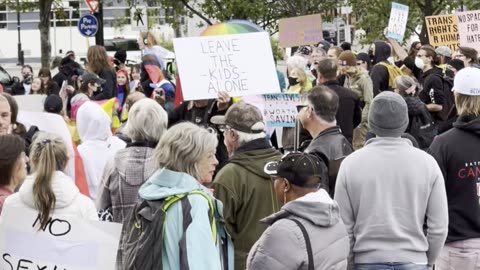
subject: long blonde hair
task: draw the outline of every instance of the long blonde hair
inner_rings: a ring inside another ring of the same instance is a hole
[[[33,187],[33,195],[36,209],[39,211],[40,228],[44,228],[48,223],[51,211],[55,208],[56,198],[52,188],[52,182],[55,171],[62,171],[66,166],[69,158],[66,145],[62,139],[56,135],[49,133],[39,133],[35,138],[30,153],[30,160],[31,160],[35,170],[35,175]]]
[[[159,45],[158,41],[157,40],[154,35],[150,32],[141,32],[141,36],[142,40],[144,43],[146,47],[151,48],[154,46]],[[148,42],[145,42],[146,41]]]
[[[474,96],[466,95],[455,92],[454,96],[455,98],[455,103],[457,110],[458,114],[462,116],[470,116],[479,117],[480,115],[480,96]]]

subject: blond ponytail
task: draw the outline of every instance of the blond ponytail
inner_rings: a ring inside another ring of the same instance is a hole
[[[68,161],[68,153],[65,144],[61,138],[49,133],[39,133],[35,139],[30,153],[30,157],[35,169],[35,177],[33,187],[33,195],[36,209],[39,211],[40,229],[44,228],[48,223],[51,212],[55,208],[56,198],[52,188],[52,182],[55,171],[62,171],[65,167]]]

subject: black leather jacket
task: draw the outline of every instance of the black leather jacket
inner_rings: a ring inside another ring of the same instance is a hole
[[[333,197],[335,189],[335,185],[336,179],[340,165],[344,158],[354,151],[351,144],[341,132],[340,127],[336,127],[328,128],[322,132],[315,138],[311,142],[304,152],[315,154],[323,158],[328,163],[328,177],[324,176],[324,179],[328,178],[328,193]],[[326,183],[323,179],[322,183]]]

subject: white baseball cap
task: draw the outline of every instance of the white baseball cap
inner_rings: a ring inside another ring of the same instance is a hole
[[[480,69],[473,67],[466,67],[461,70],[455,75],[454,83],[452,91],[465,95],[474,96],[480,96]]]

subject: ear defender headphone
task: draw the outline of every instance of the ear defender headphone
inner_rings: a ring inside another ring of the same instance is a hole
[[[146,33],[142,35],[144,35],[143,43],[145,43],[143,44],[147,46],[148,44],[148,33]]]

